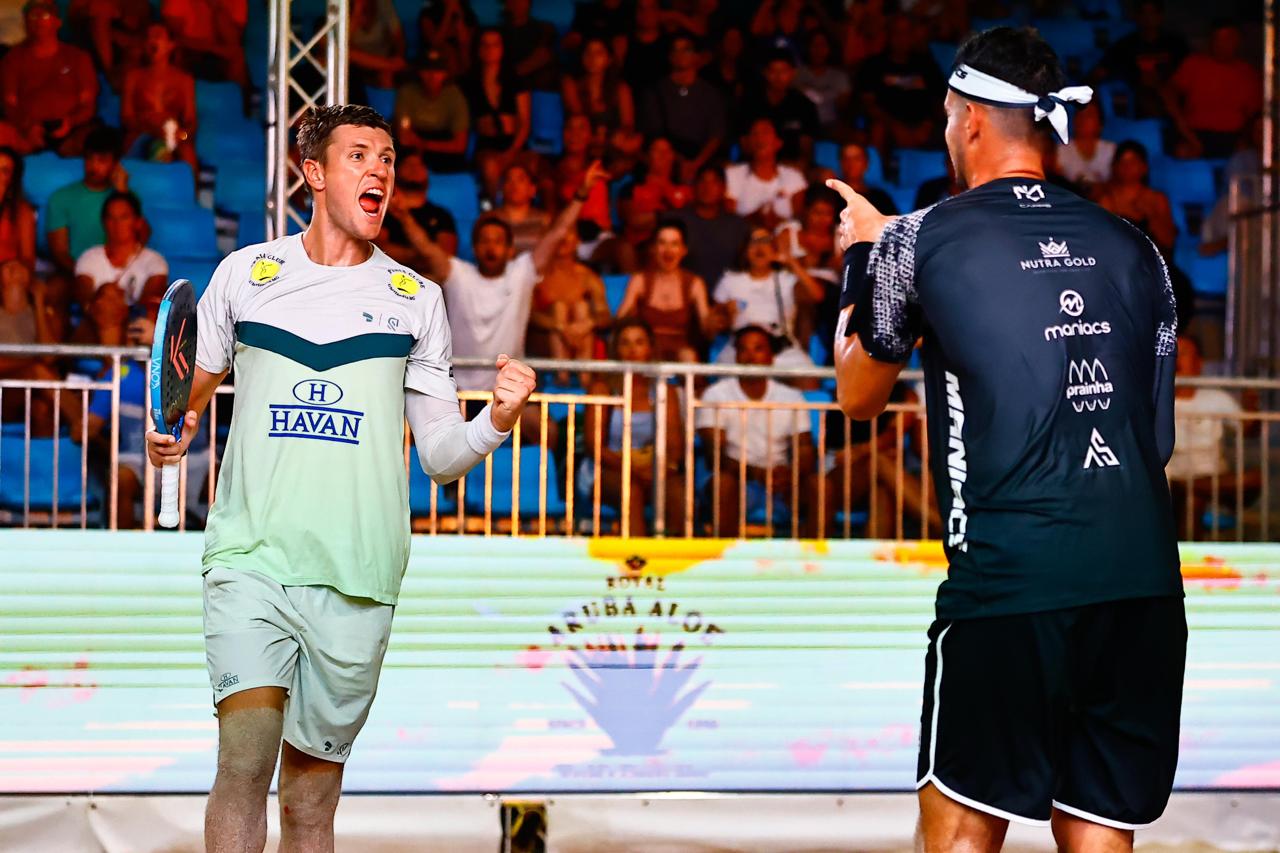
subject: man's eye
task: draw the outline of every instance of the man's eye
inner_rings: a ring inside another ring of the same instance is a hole
[[[352,155],[353,159],[361,159],[364,157],[363,156],[362,152],[353,152]]]

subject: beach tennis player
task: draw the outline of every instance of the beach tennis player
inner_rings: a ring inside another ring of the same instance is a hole
[[[999,850],[1010,821],[1051,825],[1061,850],[1097,852],[1132,849],[1133,831],[1159,818],[1168,800],[1177,762],[1186,634],[1178,551],[1164,467],[1173,446],[1175,305],[1166,263],[1139,229],[1045,180],[1043,133],[1068,141],[1068,103],[1088,101],[1088,88],[1066,87],[1055,52],[1033,31],[999,28],[975,35],[959,49],[945,102],[947,148],[965,192],[922,211],[887,219],[843,183],[830,182],[847,200],[838,239],[845,253],[844,290],[836,340],[839,404],[853,418],[867,419],[882,411],[901,368],[922,338],[931,467],[943,522],[948,575],[939,588],[927,655],[917,781],[921,811],[919,839],[924,850]]]
[[[507,438],[535,386],[534,372],[516,360],[499,355],[492,401],[469,423],[461,416],[451,366],[451,336],[440,287],[394,261],[369,242],[378,234],[394,188],[394,147],[387,122],[367,106],[330,106],[307,111],[296,132],[303,173],[315,204],[307,232],[235,251],[220,264],[198,305],[197,371],[182,436],[148,434],[152,464],[175,463],[188,448],[208,399],[235,364],[235,407],[207,529],[204,556],[204,622],[209,670],[219,729],[217,776],[206,807],[205,838],[208,851],[262,851],[266,838],[266,796],[280,755],[281,850],[333,850],[333,815],[339,796],[343,765],[371,707],[410,547],[403,427],[408,418],[423,469],[439,484],[461,477]]]

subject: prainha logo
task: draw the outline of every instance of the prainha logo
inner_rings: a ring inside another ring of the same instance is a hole
[[[562,612],[558,621],[547,628],[552,646],[563,651],[571,677],[560,682],[611,743],[600,756],[664,756],[663,741],[668,732],[679,723],[713,682],[698,678],[702,657],[688,658],[690,646],[711,647],[724,630],[699,609],[687,608],[670,594],[666,577],[645,576],[633,573],[607,579],[605,593]],[[691,775],[689,770],[646,763],[642,768],[564,766],[561,771],[568,775],[599,774]],[[713,721],[690,721],[690,728],[715,728]],[[634,565],[644,566],[643,558],[632,558]]]

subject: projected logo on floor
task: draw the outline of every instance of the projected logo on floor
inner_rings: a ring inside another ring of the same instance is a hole
[[[711,648],[716,637],[725,632],[709,615],[695,609],[685,610],[680,601],[670,596],[667,578],[636,574],[607,578],[605,594],[562,612],[560,620],[547,628],[553,646],[564,652],[570,677],[560,682],[613,745],[600,751],[601,757],[664,756],[663,740],[711,685],[711,680],[698,678],[702,655],[691,656],[691,648]],[[559,767],[565,775],[704,775],[684,765],[668,767],[652,760],[636,766],[584,765]],[[714,729],[717,723],[710,720],[688,720],[689,728]]]

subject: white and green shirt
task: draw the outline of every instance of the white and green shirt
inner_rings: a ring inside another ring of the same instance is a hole
[[[215,374],[235,368],[235,401],[229,439],[219,472],[216,499],[208,520],[203,565],[260,572],[283,585],[326,585],[347,595],[395,604],[410,551],[405,459],[404,388],[456,404],[457,394],[451,368],[451,338],[440,287],[400,265],[376,247],[366,263],[344,267],[322,266],[310,260],[298,234],[236,251],[223,260],[198,305],[198,367]]]

